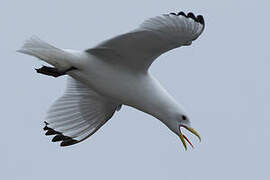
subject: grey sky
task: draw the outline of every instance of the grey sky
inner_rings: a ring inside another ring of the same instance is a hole
[[[183,179],[187,180],[202,179],[218,180],[237,179],[269,179],[270,126],[270,86],[269,79],[270,75],[269,34],[270,30],[269,15],[270,5],[269,1],[236,1],[232,0],[220,1],[207,0],[201,1],[159,1],[155,0],[119,1],[55,1],[51,0],[43,1],[32,0],[26,1],[9,0],[1,2],[0,12],[1,30],[1,95],[1,146],[0,179],[22,180],[43,179],[131,179]],[[32,57],[14,53],[22,45],[23,41],[32,35],[36,35],[58,47],[73,49],[85,49],[113,36],[133,29],[145,19],[161,14],[182,11],[192,11],[196,14],[203,14],[206,22],[206,28],[202,36],[189,47],[180,48],[163,55],[153,64],[151,71],[177,100],[183,104],[189,113],[194,128],[198,130],[202,137],[202,143],[197,143],[196,137],[190,136],[196,148],[185,152],[178,137],[171,132],[159,121],[148,115],[126,106],[95,134],[86,141],[70,147],[62,148],[45,136],[43,130],[43,119],[48,108],[65,90],[65,76],[57,79],[36,74],[33,68],[38,67],[43,63]]]

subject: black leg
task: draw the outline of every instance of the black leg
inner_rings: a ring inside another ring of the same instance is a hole
[[[72,67],[64,71],[60,71],[55,68],[46,66],[42,66],[41,68],[37,69],[36,68],[37,73],[38,73],[50,76],[57,77],[67,74],[65,73],[72,70],[76,70],[76,68]]]

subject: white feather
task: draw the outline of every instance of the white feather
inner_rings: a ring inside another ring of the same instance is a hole
[[[116,110],[118,105],[107,100],[103,97],[76,80],[69,78],[68,81],[68,86],[65,94],[61,97],[52,105],[47,114],[46,121],[46,128],[54,130],[56,135],[63,135],[63,138],[69,138],[67,139],[73,143],[69,144],[63,139],[61,145],[69,145],[74,144],[81,141],[85,139],[91,135],[95,132],[106,122],[110,119]]]
[[[57,48],[43,41],[37,37],[36,36],[32,36],[32,37],[25,41],[25,42],[21,49],[16,51],[36,57],[54,66],[60,70],[64,70],[70,68],[71,66],[69,61],[67,60],[75,59],[75,57],[70,53],[62,49]]]

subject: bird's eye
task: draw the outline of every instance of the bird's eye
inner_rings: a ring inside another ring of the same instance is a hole
[[[183,120],[186,120],[187,118],[184,114],[182,117]]]

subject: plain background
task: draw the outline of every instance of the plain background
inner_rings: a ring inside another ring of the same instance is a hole
[[[1,2],[0,13],[1,79],[1,105],[0,178],[16,180],[79,179],[127,179],[131,180],[146,179],[179,179],[192,180],[199,179],[218,180],[237,179],[269,179],[270,126],[270,85],[269,81],[270,73],[269,35],[270,29],[269,17],[270,3],[266,0],[257,1],[243,0],[237,1],[233,0],[219,1],[208,0],[198,1],[170,0],[172,1],[142,0],[133,1],[121,0],[108,1],[102,0],[76,1],[50,0],[44,1],[30,0],[21,1],[10,0]],[[62,148],[57,144],[50,142],[50,137],[43,136],[43,120],[48,107],[65,91],[66,77],[56,79],[35,73],[34,68],[40,67],[43,63],[32,57],[16,53],[25,40],[34,34],[58,47],[73,49],[85,49],[115,35],[134,29],[145,19],[162,14],[180,11],[192,11],[196,14],[203,14],[206,22],[206,28],[202,36],[189,47],[179,48],[163,55],[151,66],[151,71],[177,100],[184,105],[188,112],[194,128],[198,130],[203,138],[201,144],[193,135],[188,135],[196,147],[185,152],[178,137],[159,121],[148,115],[126,106],[96,133],[92,137],[81,143],[70,147]]]

